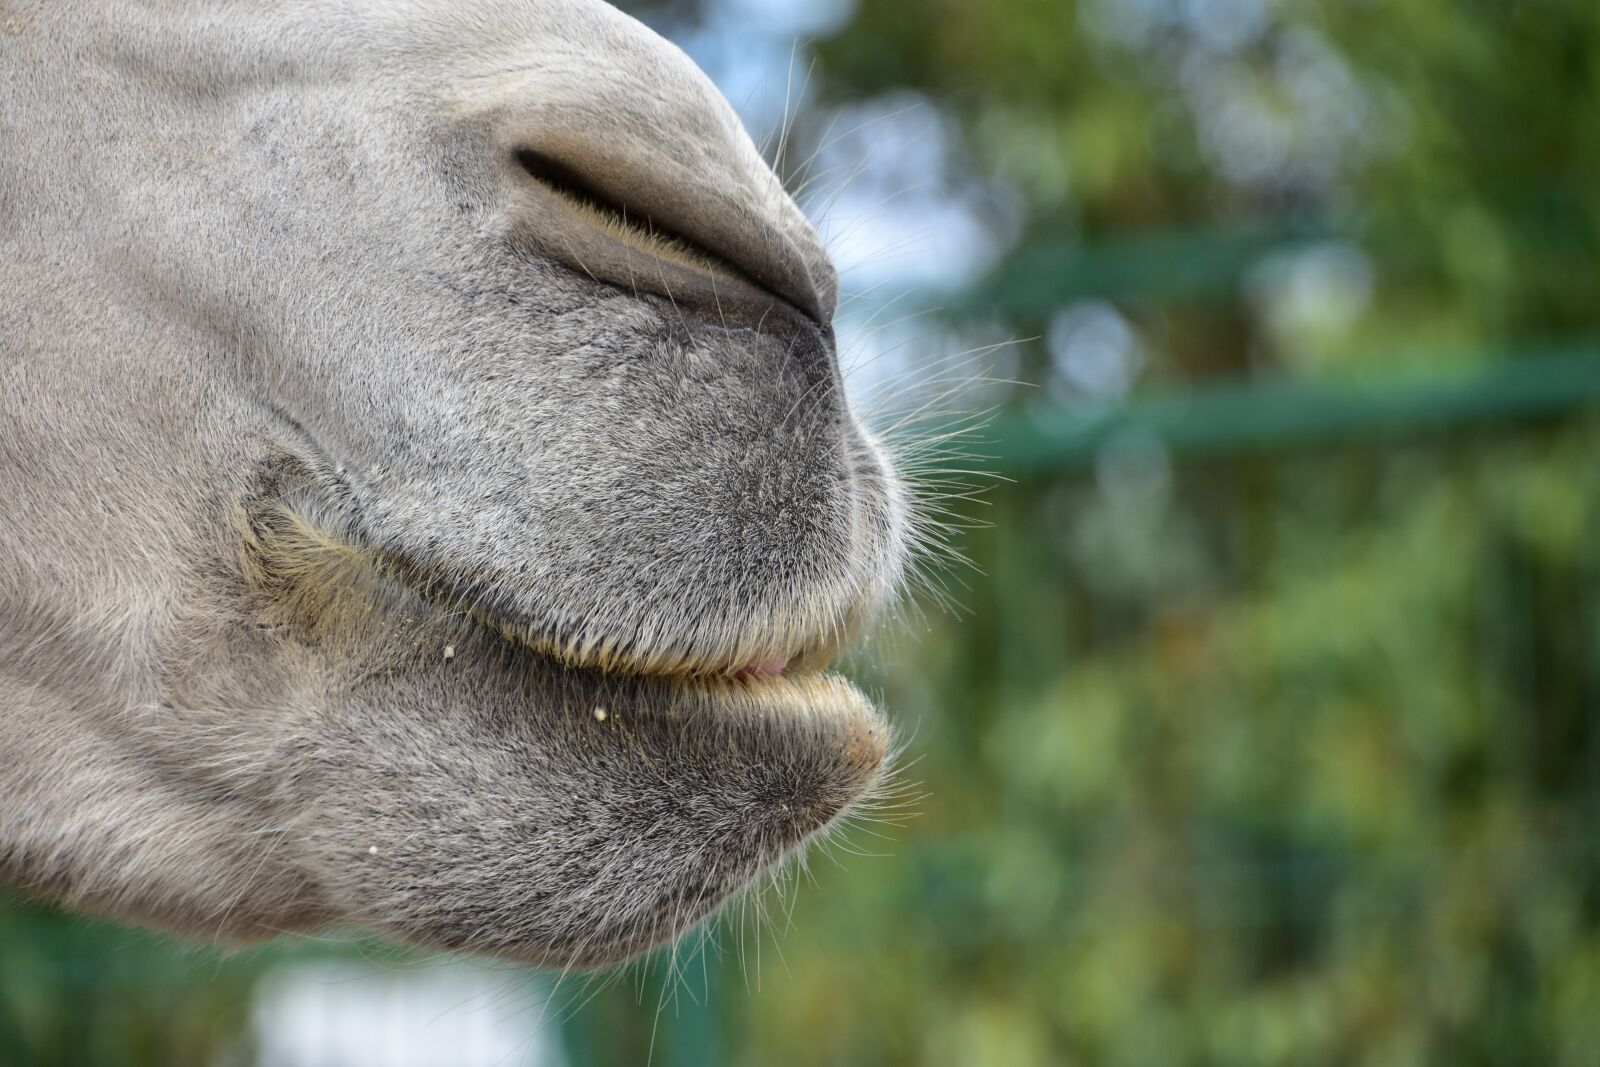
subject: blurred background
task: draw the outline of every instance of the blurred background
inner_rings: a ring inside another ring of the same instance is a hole
[[[686,49],[718,83],[827,238],[844,275],[839,344],[856,405],[906,453],[935,543],[914,603],[849,668],[886,705],[907,743],[894,802],[678,950],[594,980],[420,956],[362,938],[304,939],[228,955],[21,902],[0,901],[0,1064],[127,1065],[952,1065],[1600,1064],[1600,4],[1573,0],[676,0],[623,5]]]

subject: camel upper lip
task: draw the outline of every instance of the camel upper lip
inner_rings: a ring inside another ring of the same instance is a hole
[[[846,630],[806,647],[780,647],[754,642],[724,654],[685,646],[676,648],[645,647],[626,634],[601,634],[591,618],[526,614],[503,609],[511,583],[463,579],[381,544],[356,522],[327,524],[312,517],[319,509],[304,510],[279,497],[260,497],[250,510],[258,552],[270,552],[263,543],[280,540],[291,559],[297,551],[310,550],[363,561],[375,574],[416,596],[449,618],[467,619],[512,645],[528,649],[562,665],[616,675],[684,681],[727,680],[755,687],[778,678],[822,673],[840,653],[851,635]]]
[[[487,606],[495,601],[493,585],[468,586],[392,552],[378,552],[379,567],[387,576],[449,613],[468,617],[510,643],[523,647],[568,666],[611,674],[675,680],[728,680],[755,686],[781,677],[816,674],[826,670],[840,650],[836,647],[797,648],[789,650],[763,649],[729,658],[640,648],[624,637],[573,637],[588,629],[586,619],[575,619],[569,627],[544,625]]]
[[[354,465],[337,460],[294,414],[274,404],[269,410],[293,444],[290,449],[311,477],[291,486],[271,477],[245,504],[249,522],[257,536],[282,519],[298,530],[290,537],[312,538],[321,548],[360,558],[371,570],[453,617],[468,618],[513,645],[527,648],[563,665],[612,674],[683,681],[727,679],[753,686],[776,679],[824,673],[855,639],[869,614],[853,606],[843,619],[808,642],[782,647],[772,642],[751,641],[729,652],[699,649],[686,644],[675,648],[646,647],[624,634],[596,635],[592,617],[553,618],[503,610],[506,590],[518,588],[513,581],[465,580],[393,546],[365,527],[359,502],[365,494]]]

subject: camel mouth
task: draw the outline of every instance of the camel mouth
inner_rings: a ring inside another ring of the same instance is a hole
[[[433,746],[451,753],[399,775],[383,756],[371,767],[372,790],[350,800],[356,824],[405,826],[378,845],[383,866],[340,898],[341,913],[422,944],[450,950],[485,951],[548,966],[602,967],[666,942],[715,912],[729,897],[844,817],[883,783],[894,739],[888,721],[859,687],[824,666],[827,649],[696,661],[692,670],[651,670],[663,660],[616,641],[572,646],[510,614],[493,614],[435,575],[405,570],[352,536],[337,536],[277,497],[248,509],[242,556],[262,610],[322,655],[339,698],[360,709],[404,709],[361,716],[357,753],[405,751],[413,720],[428,723]],[[441,865],[427,836],[410,832],[417,820],[437,819],[450,805],[420,811],[411,773],[431,774],[433,795],[454,798],[477,834],[486,826],[517,844],[526,892],[539,901],[505,929],[484,925],[479,864]],[[383,878],[388,869],[431,871],[428,884]],[[525,783],[522,803],[503,809],[506,781]],[[388,731],[388,745],[367,745],[370,730]],[[471,814],[485,803],[502,818],[483,821]],[[466,768],[466,786],[450,768]]]
[[[585,678],[604,691],[643,685],[670,696],[667,700],[695,702],[712,714],[718,709],[736,709],[734,716],[751,713],[809,720],[859,720],[859,727],[845,730],[846,746],[855,752],[850,761],[875,748],[872,767],[884,758],[888,738],[880,717],[858,688],[831,668],[846,646],[843,640],[797,648],[788,654],[759,648],[723,657],[699,656],[641,648],[624,639],[603,638],[580,641],[563,638],[562,631],[538,627],[520,618],[486,609],[483,597],[440,596],[436,578],[434,583],[405,581],[406,586],[448,615],[469,618],[493,639],[528,653],[564,671]],[[598,703],[592,711],[596,720],[604,723],[617,710]]]
[[[537,665],[556,701],[542,711],[568,724],[575,750],[597,765],[622,767],[642,748],[656,751],[647,761],[653,791],[666,798],[687,789],[742,792],[746,801],[727,807],[715,831],[699,830],[685,857],[690,862],[645,894],[635,887],[627,895],[661,898],[644,921],[586,930],[576,943],[550,944],[530,954],[515,948],[511,953],[543,966],[594,968],[615,964],[674,938],[709,915],[759,874],[825,831],[878,786],[891,759],[892,731],[884,716],[854,683],[826,668],[825,651],[755,660],[698,661],[675,670],[655,669],[662,657],[638,653],[617,641],[576,647],[480,609],[470,613],[472,632],[441,669],[471,671],[477,654],[497,659],[507,655]],[[449,614],[465,610],[459,602],[436,605]],[[681,805],[669,818],[685,819]]]

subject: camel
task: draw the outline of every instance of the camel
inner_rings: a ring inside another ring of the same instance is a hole
[[[886,448],[853,414],[842,386],[832,327],[838,284],[824,246],[709,80],[674,46],[599,0],[0,0],[0,882],[77,909],[230,945],[340,924],[425,946],[562,966],[607,965],[677,936],[846,814],[882,781],[892,737],[881,711],[829,666],[898,595],[914,536],[908,492]]]

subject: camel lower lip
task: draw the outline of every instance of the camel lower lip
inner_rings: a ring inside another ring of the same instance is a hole
[[[827,738],[845,764],[860,768],[863,772],[874,771],[886,756],[890,732],[880,713],[857,687],[839,674],[820,672],[751,679],[695,679],[669,680],[665,684],[676,696],[665,713],[669,716],[706,714],[736,728],[740,721],[759,720],[787,724],[817,739]]]
[[[569,691],[582,694],[568,711],[590,721],[590,728],[625,730],[639,724],[639,716],[666,722],[691,721],[741,733],[748,729],[776,730],[835,751],[848,765],[875,769],[887,753],[890,731],[880,712],[854,684],[838,673],[805,670],[767,676],[713,675],[669,675],[617,672],[569,664],[539,656],[570,680]],[[451,667],[460,665],[463,657],[457,656]]]
[[[598,695],[593,717],[600,722],[611,722],[629,714],[631,708],[645,714],[728,716],[731,723],[750,715],[822,724],[857,718],[874,730],[883,731],[879,714],[860,690],[840,674],[824,672],[767,675],[671,676],[612,674],[596,670],[570,666],[562,668],[587,679]]]

